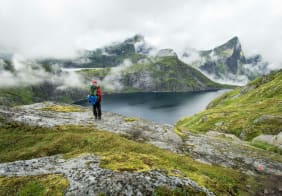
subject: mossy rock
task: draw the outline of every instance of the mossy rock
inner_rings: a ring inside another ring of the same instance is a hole
[[[140,120],[138,118],[134,117],[125,117],[124,120],[126,122],[134,122]]]
[[[69,184],[67,179],[62,175],[57,175],[51,174],[53,175],[28,176],[22,177],[0,177],[0,195],[19,196],[41,196],[54,195],[58,196],[62,195],[63,196]]]
[[[277,146],[272,145],[262,141],[253,141],[249,143],[251,144],[249,145],[251,145],[258,148],[269,151],[277,153],[281,155],[282,155],[282,149]]]
[[[72,105],[53,105],[49,106],[39,109],[45,111],[60,112],[85,112],[86,110],[80,107]]]

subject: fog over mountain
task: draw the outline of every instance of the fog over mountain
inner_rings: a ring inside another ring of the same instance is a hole
[[[282,49],[282,28],[281,24],[282,14],[282,2],[278,0],[241,0],[233,1],[215,0],[211,1],[201,0],[180,0],[176,2],[171,0],[139,1],[121,0],[117,1],[111,0],[96,1],[86,0],[77,1],[61,0],[27,0],[23,1],[11,0],[0,0],[0,51],[10,51],[30,57],[69,57],[75,55],[78,49],[94,49],[109,44],[114,41],[122,40],[137,33],[143,34],[147,42],[159,48],[171,48],[178,52],[188,47],[200,50],[213,47],[222,43],[235,35],[239,37],[246,55],[261,54],[267,61],[273,62],[272,69],[281,67],[282,58],[280,54]]]

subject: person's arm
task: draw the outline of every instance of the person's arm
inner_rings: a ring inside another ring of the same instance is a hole
[[[102,98],[102,94],[101,87],[98,87],[97,92],[98,100],[96,101],[100,102]]]
[[[95,96],[96,95],[96,91],[94,86],[91,85],[90,88],[90,92],[89,92],[91,96]]]

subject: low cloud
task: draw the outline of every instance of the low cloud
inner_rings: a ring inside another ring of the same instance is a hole
[[[235,75],[231,73],[229,73],[221,78],[213,74],[211,74],[201,70],[202,73],[207,77],[212,80],[217,82],[217,83],[233,85],[243,86],[247,84],[249,81],[248,77],[245,75]]]
[[[184,53],[182,52],[178,55],[182,61],[190,65],[191,64],[196,62],[200,63],[198,62],[204,63],[204,59],[200,57],[199,51],[196,50],[191,48],[186,48],[184,51]]]
[[[52,72],[49,72],[44,69],[43,66],[33,61],[25,59],[23,56],[18,55],[14,55],[11,60],[11,66],[13,67],[13,71],[7,70],[3,68],[8,64],[4,60],[0,60],[0,76],[1,80],[0,87],[12,87],[22,85],[20,86],[31,85],[36,85],[45,82],[50,82],[56,84],[58,87],[58,89],[63,89],[71,87],[83,87],[83,78],[78,74],[74,72],[65,72],[60,70],[60,66],[55,64],[51,66]]]
[[[102,81],[99,82],[108,90],[113,91],[119,91],[123,90],[124,87],[121,81],[123,77],[123,71],[124,71],[133,64],[132,63],[132,62],[128,60],[125,60],[124,62],[116,67],[112,67],[109,73]]]

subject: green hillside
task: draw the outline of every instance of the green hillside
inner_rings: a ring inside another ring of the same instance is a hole
[[[119,75],[119,77],[111,77],[115,79],[106,82],[115,84],[119,83],[122,89],[109,89],[105,86],[104,91],[113,92],[150,92],[154,91],[161,92],[185,92],[194,91],[211,90],[229,87],[231,86],[223,85],[214,82],[209,79],[200,72],[194,68],[190,66],[179,60],[177,56],[167,56],[163,57],[158,57],[147,59],[142,62],[137,63],[126,67],[122,69],[117,72],[114,71],[115,68],[110,69],[88,70],[84,70],[79,72],[84,75],[85,78],[89,79],[93,78],[97,78],[103,81],[105,77],[113,75]]]
[[[176,57],[162,57],[151,63],[140,64],[136,64],[130,67],[124,72],[124,76],[123,83],[127,86],[134,86],[134,79],[138,78],[142,79],[143,75],[150,76],[152,80],[151,84],[144,79],[144,83],[148,84],[147,86],[153,88],[150,90],[161,91],[191,91],[220,88],[220,85],[210,80],[201,73],[195,69],[189,66],[181,61]],[[142,85],[140,85],[140,91],[141,89]]]
[[[78,88],[57,89],[58,85],[49,82],[46,82],[35,85],[21,85],[10,87],[1,87],[0,90],[0,105],[7,105],[11,106],[16,105],[21,105],[44,101],[51,101],[49,100],[63,102],[67,103],[71,103],[84,97],[87,91],[84,87]]]
[[[242,139],[249,140],[261,134],[277,134],[282,131],[282,69],[269,75],[259,78],[245,86],[228,92],[211,102],[206,110],[191,117],[187,117],[179,121],[176,126],[180,131],[205,132],[212,130],[234,134]]]

